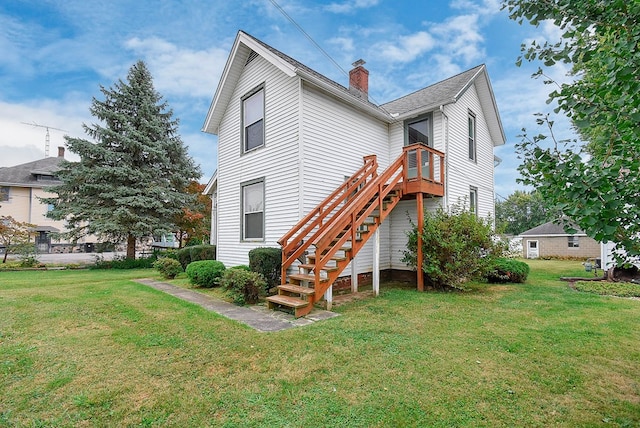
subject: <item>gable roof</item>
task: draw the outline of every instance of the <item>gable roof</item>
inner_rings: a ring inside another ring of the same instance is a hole
[[[473,68],[419,90],[393,101],[380,105],[386,111],[399,120],[416,116],[444,105],[457,102],[474,83],[488,124],[490,135],[495,146],[504,144],[506,139],[489,78],[484,63]]]
[[[203,131],[214,134],[218,134],[218,128],[246,62],[252,52],[257,53],[290,77],[298,76],[302,79],[328,92],[347,103],[377,118],[390,123],[431,111],[442,105],[456,102],[472,84],[476,83],[483,110],[488,123],[494,146],[505,144],[506,139],[485,65],[480,65],[450,78],[388,103],[377,106],[341,85],[243,31],[239,31],[235,40],[205,121]]]
[[[567,233],[564,229],[563,224],[557,223],[553,221],[550,221],[521,233],[520,236],[548,236],[552,235],[561,236],[587,235],[575,225],[572,226],[576,229],[576,233],[574,234]]]
[[[63,157],[50,157],[26,163],[11,167],[4,167],[0,168],[0,185],[8,186],[29,187],[41,187],[61,183],[57,179],[44,182],[36,180],[38,175],[50,176],[55,177],[55,173],[60,169],[60,163],[65,160]]]

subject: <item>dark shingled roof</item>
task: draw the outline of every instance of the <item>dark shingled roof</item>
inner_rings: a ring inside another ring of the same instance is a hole
[[[317,78],[347,94],[357,100],[376,108],[380,108],[375,104],[362,97],[360,93],[351,91],[346,87],[325,76],[293,58],[289,56],[269,45],[247,33],[243,31],[240,31],[262,46],[298,69],[303,70]]]
[[[391,114],[403,114],[429,106],[433,106],[445,104],[452,102],[469,83],[472,79],[485,65],[480,65],[471,69],[432,85],[385,104],[380,105],[383,109]]]
[[[485,65],[480,65],[468,70],[393,101],[378,106],[364,98],[359,93],[351,91],[346,87],[332,80],[267,44],[245,32],[243,33],[267,49],[297,68],[301,69],[358,100],[378,109],[382,111],[386,114],[398,114],[402,115],[414,110],[422,109],[426,106],[437,106],[450,103],[455,99],[466,86],[468,86],[472,79]]]
[[[10,186],[33,187],[41,187],[61,183],[57,180],[43,181],[37,181],[37,175],[51,176],[55,176],[56,171],[60,168],[60,163],[65,159],[62,157],[50,157],[11,167],[4,167],[0,168],[0,185]]]
[[[529,236],[552,235],[571,235],[565,231],[563,225],[551,221],[538,226],[521,233],[520,236]],[[573,227],[577,230],[575,234],[584,234],[584,232],[574,225]]]

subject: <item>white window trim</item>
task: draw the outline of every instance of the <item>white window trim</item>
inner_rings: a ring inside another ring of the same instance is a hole
[[[470,186],[469,191],[469,211],[477,216],[478,214],[478,188],[473,186]]]

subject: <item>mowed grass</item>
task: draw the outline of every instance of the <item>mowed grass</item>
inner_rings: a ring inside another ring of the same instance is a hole
[[[505,285],[471,284],[470,291],[457,293],[419,292],[399,284],[382,285],[382,296],[337,307],[341,317],[277,333],[261,333],[195,306],[131,281],[136,277],[155,276],[154,271],[86,271],[0,272],[0,426],[106,426],[351,427],[640,426],[640,301],[576,292],[558,277],[585,275],[579,262],[535,261],[527,284]]]

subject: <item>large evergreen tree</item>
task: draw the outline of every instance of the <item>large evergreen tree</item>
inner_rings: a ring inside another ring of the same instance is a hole
[[[100,87],[104,100],[93,99],[90,111],[101,123],[88,125],[83,124],[85,131],[93,140],[65,137],[69,150],[81,156],[79,162],[63,162],[57,174],[63,183],[50,189],[57,197],[47,198],[43,201],[54,206],[48,215],[55,219],[67,219],[69,231],[67,235],[72,238],[93,234],[111,241],[127,241],[127,258],[135,258],[136,240],[158,234],[166,233],[175,229],[174,220],[184,207],[189,205],[192,196],[185,191],[191,180],[199,178],[200,172],[184,146],[178,133],[178,123],[167,103],[154,88],[151,75],[143,61],[139,61],[130,68],[126,82],[120,80],[111,88]]]
[[[640,128],[640,27],[640,2],[620,0],[505,0],[503,4],[508,10],[511,18],[520,22],[526,20],[535,25],[550,19],[561,31],[561,40],[523,45],[523,58],[530,61],[539,60],[545,67],[560,63],[571,64],[572,82],[556,86],[550,94],[550,100],[558,103],[558,112],[566,113],[586,144],[554,140],[553,121],[541,114],[537,123],[549,125],[549,133],[524,138],[518,149],[524,160],[520,169],[525,183],[536,187],[546,203],[574,222],[590,236],[599,241],[613,241],[623,250],[617,254],[618,262],[626,262],[631,257],[640,255]],[[541,70],[535,75],[544,77],[545,71]],[[545,142],[553,140],[551,147]],[[546,83],[555,84],[549,78]]]

